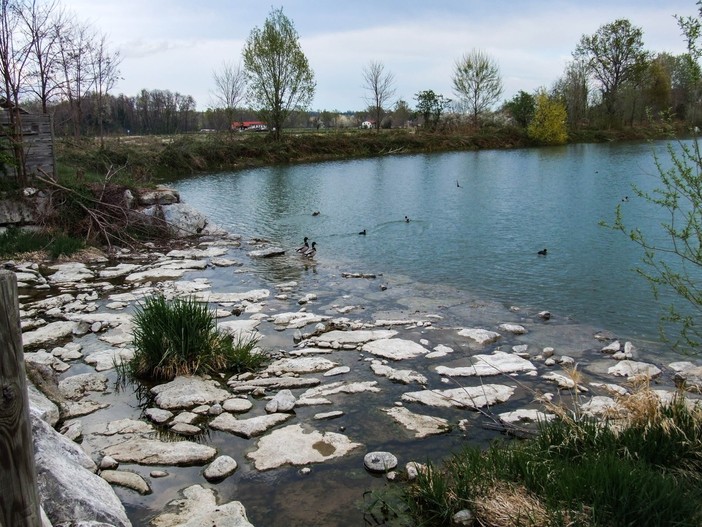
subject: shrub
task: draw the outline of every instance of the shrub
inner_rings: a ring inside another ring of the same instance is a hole
[[[126,374],[134,378],[157,380],[171,380],[179,375],[210,374],[227,372],[234,373],[259,369],[266,361],[266,356],[257,350],[255,337],[241,337],[235,341],[233,336],[217,331],[215,314],[206,305],[191,298],[178,298],[170,301],[160,294],[146,299],[137,309],[134,318],[134,337],[135,355],[126,368]]]

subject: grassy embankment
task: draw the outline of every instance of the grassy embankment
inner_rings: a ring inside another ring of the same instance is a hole
[[[399,129],[375,131],[350,130],[330,131],[289,130],[280,142],[271,141],[266,134],[248,133],[209,133],[166,136],[127,136],[106,138],[103,148],[94,140],[75,141],[70,139],[60,139],[57,144],[57,155],[61,176],[70,178],[78,172],[101,181],[109,170],[118,170],[116,179],[128,184],[145,184],[205,172],[222,171],[279,164],[300,163],[371,157],[396,154],[409,154],[490,149],[506,149],[533,146],[523,130],[515,127],[486,127],[478,130],[430,133]],[[653,138],[662,135],[659,129],[640,127],[635,129],[613,130],[584,130],[571,135],[571,142],[602,142]]]

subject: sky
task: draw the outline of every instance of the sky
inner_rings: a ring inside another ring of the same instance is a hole
[[[112,50],[119,50],[121,78],[111,93],[133,96],[143,89],[162,89],[195,97],[198,111],[215,106],[214,72],[222,70],[225,63],[240,64],[243,45],[254,27],[261,28],[272,9],[280,7],[296,28],[301,46],[315,75],[316,91],[310,110],[363,110],[369,93],[364,86],[363,70],[374,60],[395,76],[395,99],[403,99],[412,107],[416,106],[415,94],[428,89],[453,99],[452,78],[457,60],[475,48],[484,51],[498,63],[503,83],[503,100],[508,100],[521,90],[532,92],[542,87],[549,88],[563,73],[581,36],[623,17],[643,30],[645,47],[652,52],[684,53],[685,45],[674,15],[698,15],[696,0],[422,0],[250,0],[61,0],[61,5],[106,35]]]

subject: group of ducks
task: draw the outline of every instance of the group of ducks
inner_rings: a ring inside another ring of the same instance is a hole
[[[295,250],[303,256],[309,258],[313,258],[316,253],[316,242],[312,242],[311,247],[308,241],[308,237],[304,237],[303,245],[302,245]]]

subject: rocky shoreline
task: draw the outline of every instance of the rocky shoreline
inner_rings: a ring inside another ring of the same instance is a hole
[[[487,420],[504,432],[529,432],[538,420],[551,418],[548,404],[575,403],[582,413],[611,417],[625,411],[620,399],[632,391],[632,379],[649,379],[660,398],[669,398],[683,379],[693,399],[702,387],[702,367],[687,360],[655,365],[631,344],[605,332],[575,326],[547,312],[506,309],[473,299],[436,297],[436,291],[416,291],[410,282],[347,270],[330,269],[260,240],[246,240],[220,231],[199,216],[196,226],[178,227],[179,232],[201,232],[180,249],[144,254],[121,249],[108,256],[96,253],[79,262],[52,263],[12,261],[3,265],[17,274],[26,365],[37,385],[29,385],[39,489],[47,526],[133,525],[124,503],[152,501],[149,525],[250,525],[244,502],[222,499],[218,490],[243,470],[254,472],[283,470],[292,466],[304,476],[319,465],[357,456],[369,473],[381,473],[386,480],[401,479],[416,471],[420,461],[383,449],[384,433],[409,444],[448,434],[468,434]],[[217,311],[219,328],[235,335],[255,335],[272,360],[263,373],[216,378],[182,377],[161,385],[139,389],[117,386],[115,366],[133,357],[131,311],[142,298],[158,292],[170,298],[186,294],[206,302]],[[181,467],[199,467],[198,476],[184,485],[178,474]],[[359,418],[373,422],[382,431],[377,438]]]

